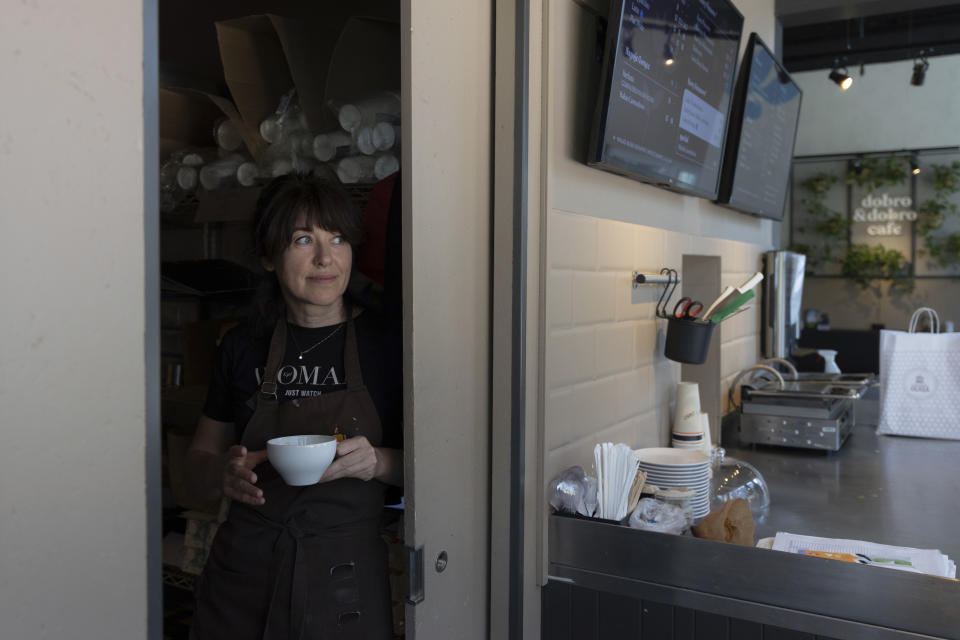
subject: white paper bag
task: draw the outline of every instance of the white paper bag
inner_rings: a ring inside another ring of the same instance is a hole
[[[914,436],[947,439],[960,439],[960,333],[939,334],[939,319],[933,309],[921,308],[914,313],[909,331],[880,331],[880,422],[878,428],[879,434]],[[925,315],[930,319],[932,333],[915,333],[919,318]]]

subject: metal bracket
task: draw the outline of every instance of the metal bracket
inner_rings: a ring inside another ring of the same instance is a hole
[[[645,274],[635,270],[633,272],[632,284],[633,288],[637,288],[641,285],[648,284],[667,284],[673,282],[681,282],[679,277],[675,280],[671,280],[668,275],[660,274]]]
[[[406,601],[408,604],[415,605],[422,603],[425,597],[424,592],[424,550],[422,545],[415,548],[407,546],[405,548],[407,552],[408,564],[407,568],[408,586]]]

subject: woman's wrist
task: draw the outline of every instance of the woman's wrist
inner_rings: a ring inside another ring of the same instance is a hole
[[[378,447],[374,447],[374,451],[376,458],[376,464],[374,474],[374,478],[388,484],[396,486],[402,486],[403,482],[403,459],[402,450]]]

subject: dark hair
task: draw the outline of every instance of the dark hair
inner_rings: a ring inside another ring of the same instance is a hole
[[[255,257],[275,263],[289,246],[294,232],[300,222],[339,234],[354,248],[361,244],[364,238],[361,216],[352,198],[336,179],[306,174],[292,173],[274,179],[264,187],[258,199],[253,219],[252,246]],[[270,334],[278,318],[285,316],[285,305],[276,272],[265,273],[265,280],[257,297],[255,324],[257,332]],[[300,220],[301,214],[306,220]]]
[[[276,261],[288,247],[301,215],[305,216],[306,226],[316,226],[331,232],[339,233],[351,246],[356,247],[363,242],[362,221],[353,200],[343,187],[335,180],[306,174],[291,173],[274,179],[264,187],[258,199],[253,222],[253,251],[258,258]]]

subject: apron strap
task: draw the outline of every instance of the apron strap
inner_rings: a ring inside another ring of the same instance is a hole
[[[276,379],[286,348],[286,341],[287,325],[285,319],[281,318],[277,322],[272,335],[265,369],[259,393],[266,398],[277,401],[277,388]]]
[[[272,595],[263,636],[263,640],[299,640],[303,634],[306,605],[308,598],[307,576],[310,570],[303,552],[302,539],[312,537],[311,533],[300,528],[292,517],[282,525],[262,517],[262,523],[267,527],[279,531],[280,535],[274,546],[273,586]]]
[[[347,322],[347,329],[345,346],[344,351],[344,364],[346,371],[347,384],[348,390],[356,390],[363,387],[363,381],[359,358],[356,335],[355,324],[352,316]]]

